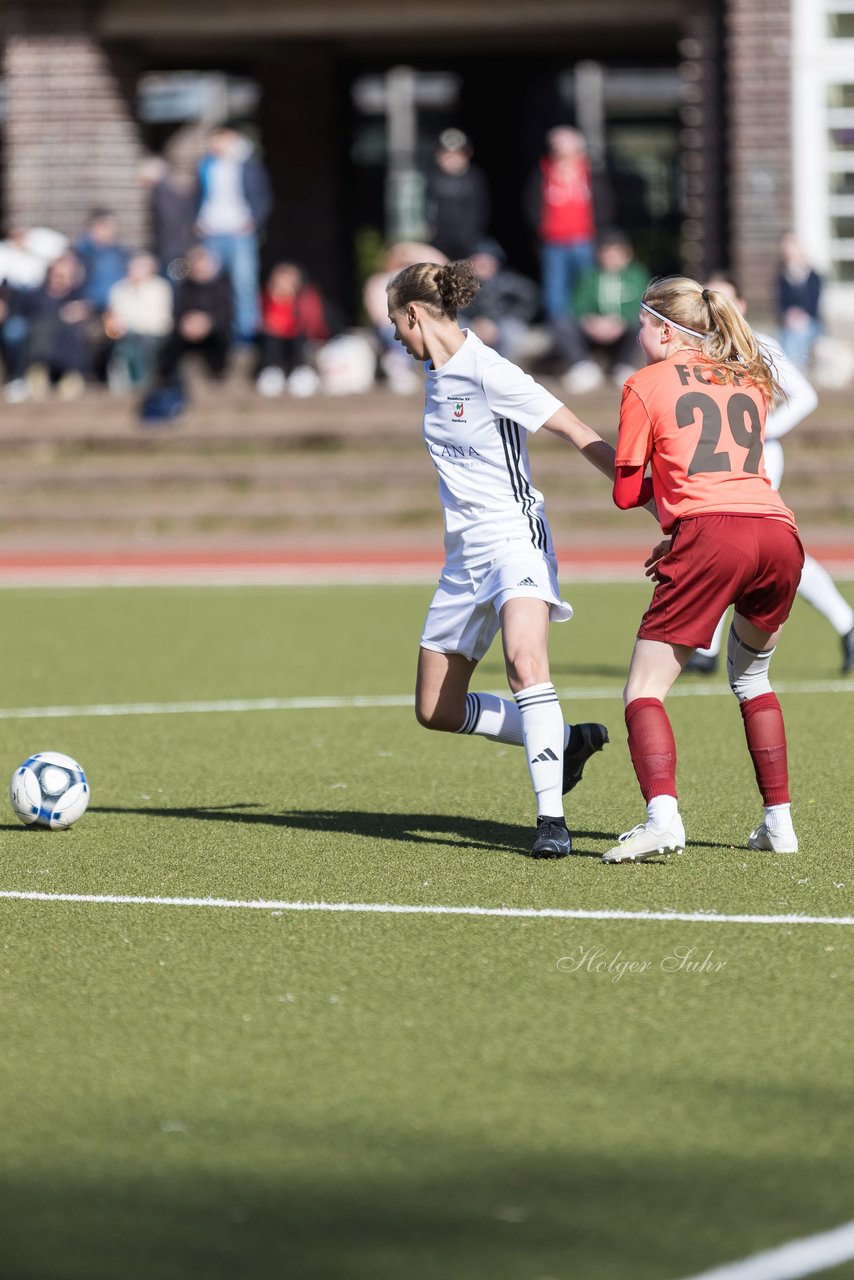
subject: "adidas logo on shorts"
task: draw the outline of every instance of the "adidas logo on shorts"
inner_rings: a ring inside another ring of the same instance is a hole
[[[520,581],[516,586],[523,587],[536,587],[537,585],[535,581],[531,577],[527,577]]]

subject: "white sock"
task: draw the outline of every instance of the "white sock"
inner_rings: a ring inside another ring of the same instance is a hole
[[[794,832],[791,816],[790,803],[766,806],[764,810],[764,820],[766,828],[770,833],[777,835],[789,834]]]
[[[670,825],[678,814],[678,803],[676,797],[664,794],[653,797],[647,804],[648,820],[654,827],[662,829]]]
[[[458,732],[485,737],[496,742],[522,746],[524,741],[520,711],[515,700],[506,700],[492,694],[482,693],[468,693],[466,701],[466,719]],[[564,725],[563,750],[567,749],[571,731],[571,725]]]
[[[840,636],[846,636],[854,627],[854,609],[841,595],[827,570],[811,556],[807,555],[805,561],[798,590],[799,594],[828,620]]]
[[[515,698],[519,710],[524,741],[532,782],[536,795],[538,816],[563,817],[562,779],[563,775],[563,748],[565,729],[562,712],[553,686],[550,682],[531,686],[516,693]]]

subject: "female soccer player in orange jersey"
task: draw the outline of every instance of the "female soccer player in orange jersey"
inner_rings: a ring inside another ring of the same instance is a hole
[[[737,307],[725,296],[683,276],[653,281],[642,299],[639,341],[648,364],[626,381],[621,408],[614,499],[622,509],[645,504],[654,495],[666,539],[647,560],[647,573],[657,584],[639,629],[624,696],[630,754],[648,810],[646,821],[625,833],[603,859],[607,862],[637,861],[684,848],[685,834],[677,803],[675,742],[663,700],[695,648],[708,645],[722,612],[732,603],[736,609],[728,641],[727,666],[730,685],[739,701],[748,745],[765,809],[763,821],[750,835],[747,848],[797,853],[798,844],[791,818],[785,730],[780,706],[767,677],[770,660],[796,593],[804,557],[793,516],[765,476],[762,434],[768,407],[780,393],[772,366]],[[643,478],[649,462],[652,477]]]

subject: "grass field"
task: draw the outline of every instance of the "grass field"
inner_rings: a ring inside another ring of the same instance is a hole
[[[0,826],[0,891],[266,901],[266,908],[1,899],[0,1270],[5,1280],[281,1280],[674,1280],[851,1220],[850,1106],[854,932],[847,924],[709,922],[697,914],[852,917],[853,684],[838,680],[838,641],[816,615],[799,603],[772,669],[787,719],[799,856],[747,853],[744,838],[762,816],[736,704],[722,681],[681,681],[669,706],[680,750],[679,777],[689,848],[668,862],[609,868],[595,858],[644,813],[625,745],[620,691],[646,586],[567,586],[577,618],[552,632],[553,671],[567,717],[609,723],[613,743],[591,763],[567,810],[579,857],[543,864],[518,856],[531,843],[531,797],[520,751],[419,731],[407,705],[427,588],[6,591],[0,697],[6,775],[32,750],[64,750],[84,762],[93,789],[89,813],[67,834],[24,830],[8,811]],[[295,902],[635,912],[629,919],[288,909]],[[278,709],[187,710],[187,702],[278,700]],[[483,665],[480,687],[501,689],[504,675],[495,649]],[[854,1277],[850,1261],[832,1275]]]

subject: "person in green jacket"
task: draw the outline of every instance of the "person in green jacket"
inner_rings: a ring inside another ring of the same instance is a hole
[[[597,265],[580,276],[573,298],[571,313],[560,327],[560,350],[568,365],[563,381],[567,390],[575,394],[582,394],[599,386],[603,378],[602,368],[596,356],[601,354],[614,384],[620,386],[637,367],[637,341],[639,306],[649,280],[649,272],[635,257],[627,237],[621,231],[609,231],[601,236],[597,249]]]

